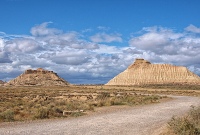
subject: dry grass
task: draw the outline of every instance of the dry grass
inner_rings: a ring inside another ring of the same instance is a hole
[[[127,91],[122,89],[121,90],[117,89],[108,89],[100,88],[102,89],[94,88],[90,88],[83,86],[72,86],[68,87],[0,87],[0,122],[9,121],[19,121],[39,119],[43,119],[63,117],[75,117],[83,115],[90,111],[94,111],[97,107],[117,105],[129,105],[131,106],[144,104],[155,103],[159,102],[160,99],[165,98],[160,96],[154,95],[144,94],[140,93],[139,95],[136,91],[132,90]]]
[[[188,85],[184,84],[186,85],[176,84],[151,84],[147,85],[142,85],[137,87],[146,88],[161,89],[165,89],[180,90],[200,90],[200,85],[192,85],[186,84]]]
[[[200,107],[194,107],[194,105],[186,116],[173,116],[171,120],[168,123],[168,128],[161,134],[159,135],[200,135]]]
[[[144,85],[140,86],[86,86],[84,87],[96,89],[111,90],[129,91],[133,91],[138,93],[149,94],[162,94],[171,95],[169,94],[176,95],[193,96],[200,96],[200,85]]]

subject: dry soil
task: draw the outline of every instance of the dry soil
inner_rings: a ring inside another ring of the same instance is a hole
[[[0,124],[0,134],[3,135],[63,135],[152,135],[152,134],[156,135],[160,133],[162,129],[171,118],[174,115],[182,115],[189,110],[191,105],[195,106],[200,105],[200,97],[178,96],[173,96],[174,99],[169,101],[156,104],[147,105],[135,107],[129,107],[122,109],[113,109],[113,111],[109,111],[102,113],[98,113],[86,116],[76,118],[64,119],[45,120],[29,122],[24,122],[4,123]]]

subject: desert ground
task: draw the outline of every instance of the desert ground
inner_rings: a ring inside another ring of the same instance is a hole
[[[165,131],[169,120],[175,115],[180,116],[186,114],[192,106],[199,106],[200,102],[200,86],[153,86],[119,86],[89,85],[82,85],[78,86],[72,85],[65,87],[0,87],[0,122],[0,134],[69,134],[75,134],[79,135],[84,134],[123,134],[152,135],[160,134]]]

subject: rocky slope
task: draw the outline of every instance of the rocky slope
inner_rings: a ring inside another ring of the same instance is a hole
[[[13,85],[14,86],[65,86],[69,85],[69,83],[63,79],[58,76],[57,74],[52,71],[45,70],[41,68],[39,68],[36,70],[28,69],[22,74],[16,78],[12,80],[5,84],[7,86]]]
[[[7,83],[1,80],[0,81],[0,86],[5,85],[3,84]]]
[[[196,84],[200,85],[200,77],[197,75],[196,75],[190,71],[185,67],[181,66],[176,66],[168,64],[151,64],[150,62],[143,59],[136,59],[134,63],[127,68],[126,70],[119,74],[109,81],[106,85],[134,85],[153,84]]]

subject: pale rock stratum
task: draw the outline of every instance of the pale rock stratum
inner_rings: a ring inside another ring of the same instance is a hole
[[[188,70],[186,67],[180,66],[176,66],[169,64],[152,64],[148,61],[143,59],[136,59],[134,63],[131,65],[124,71],[119,74],[109,81],[106,85],[137,85],[156,84],[185,84],[200,85],[200,77],[197,75]]]
[[[52,71],[45,70],[41,68],[36,69],[38,70],[34,70],[30,69],[26,70],[26,71],[16,78],[12,80],[5,84],[5,86],[65,86],[69,85],[69,83],[63,79],[58,76],[57,73],[55,73]]]

